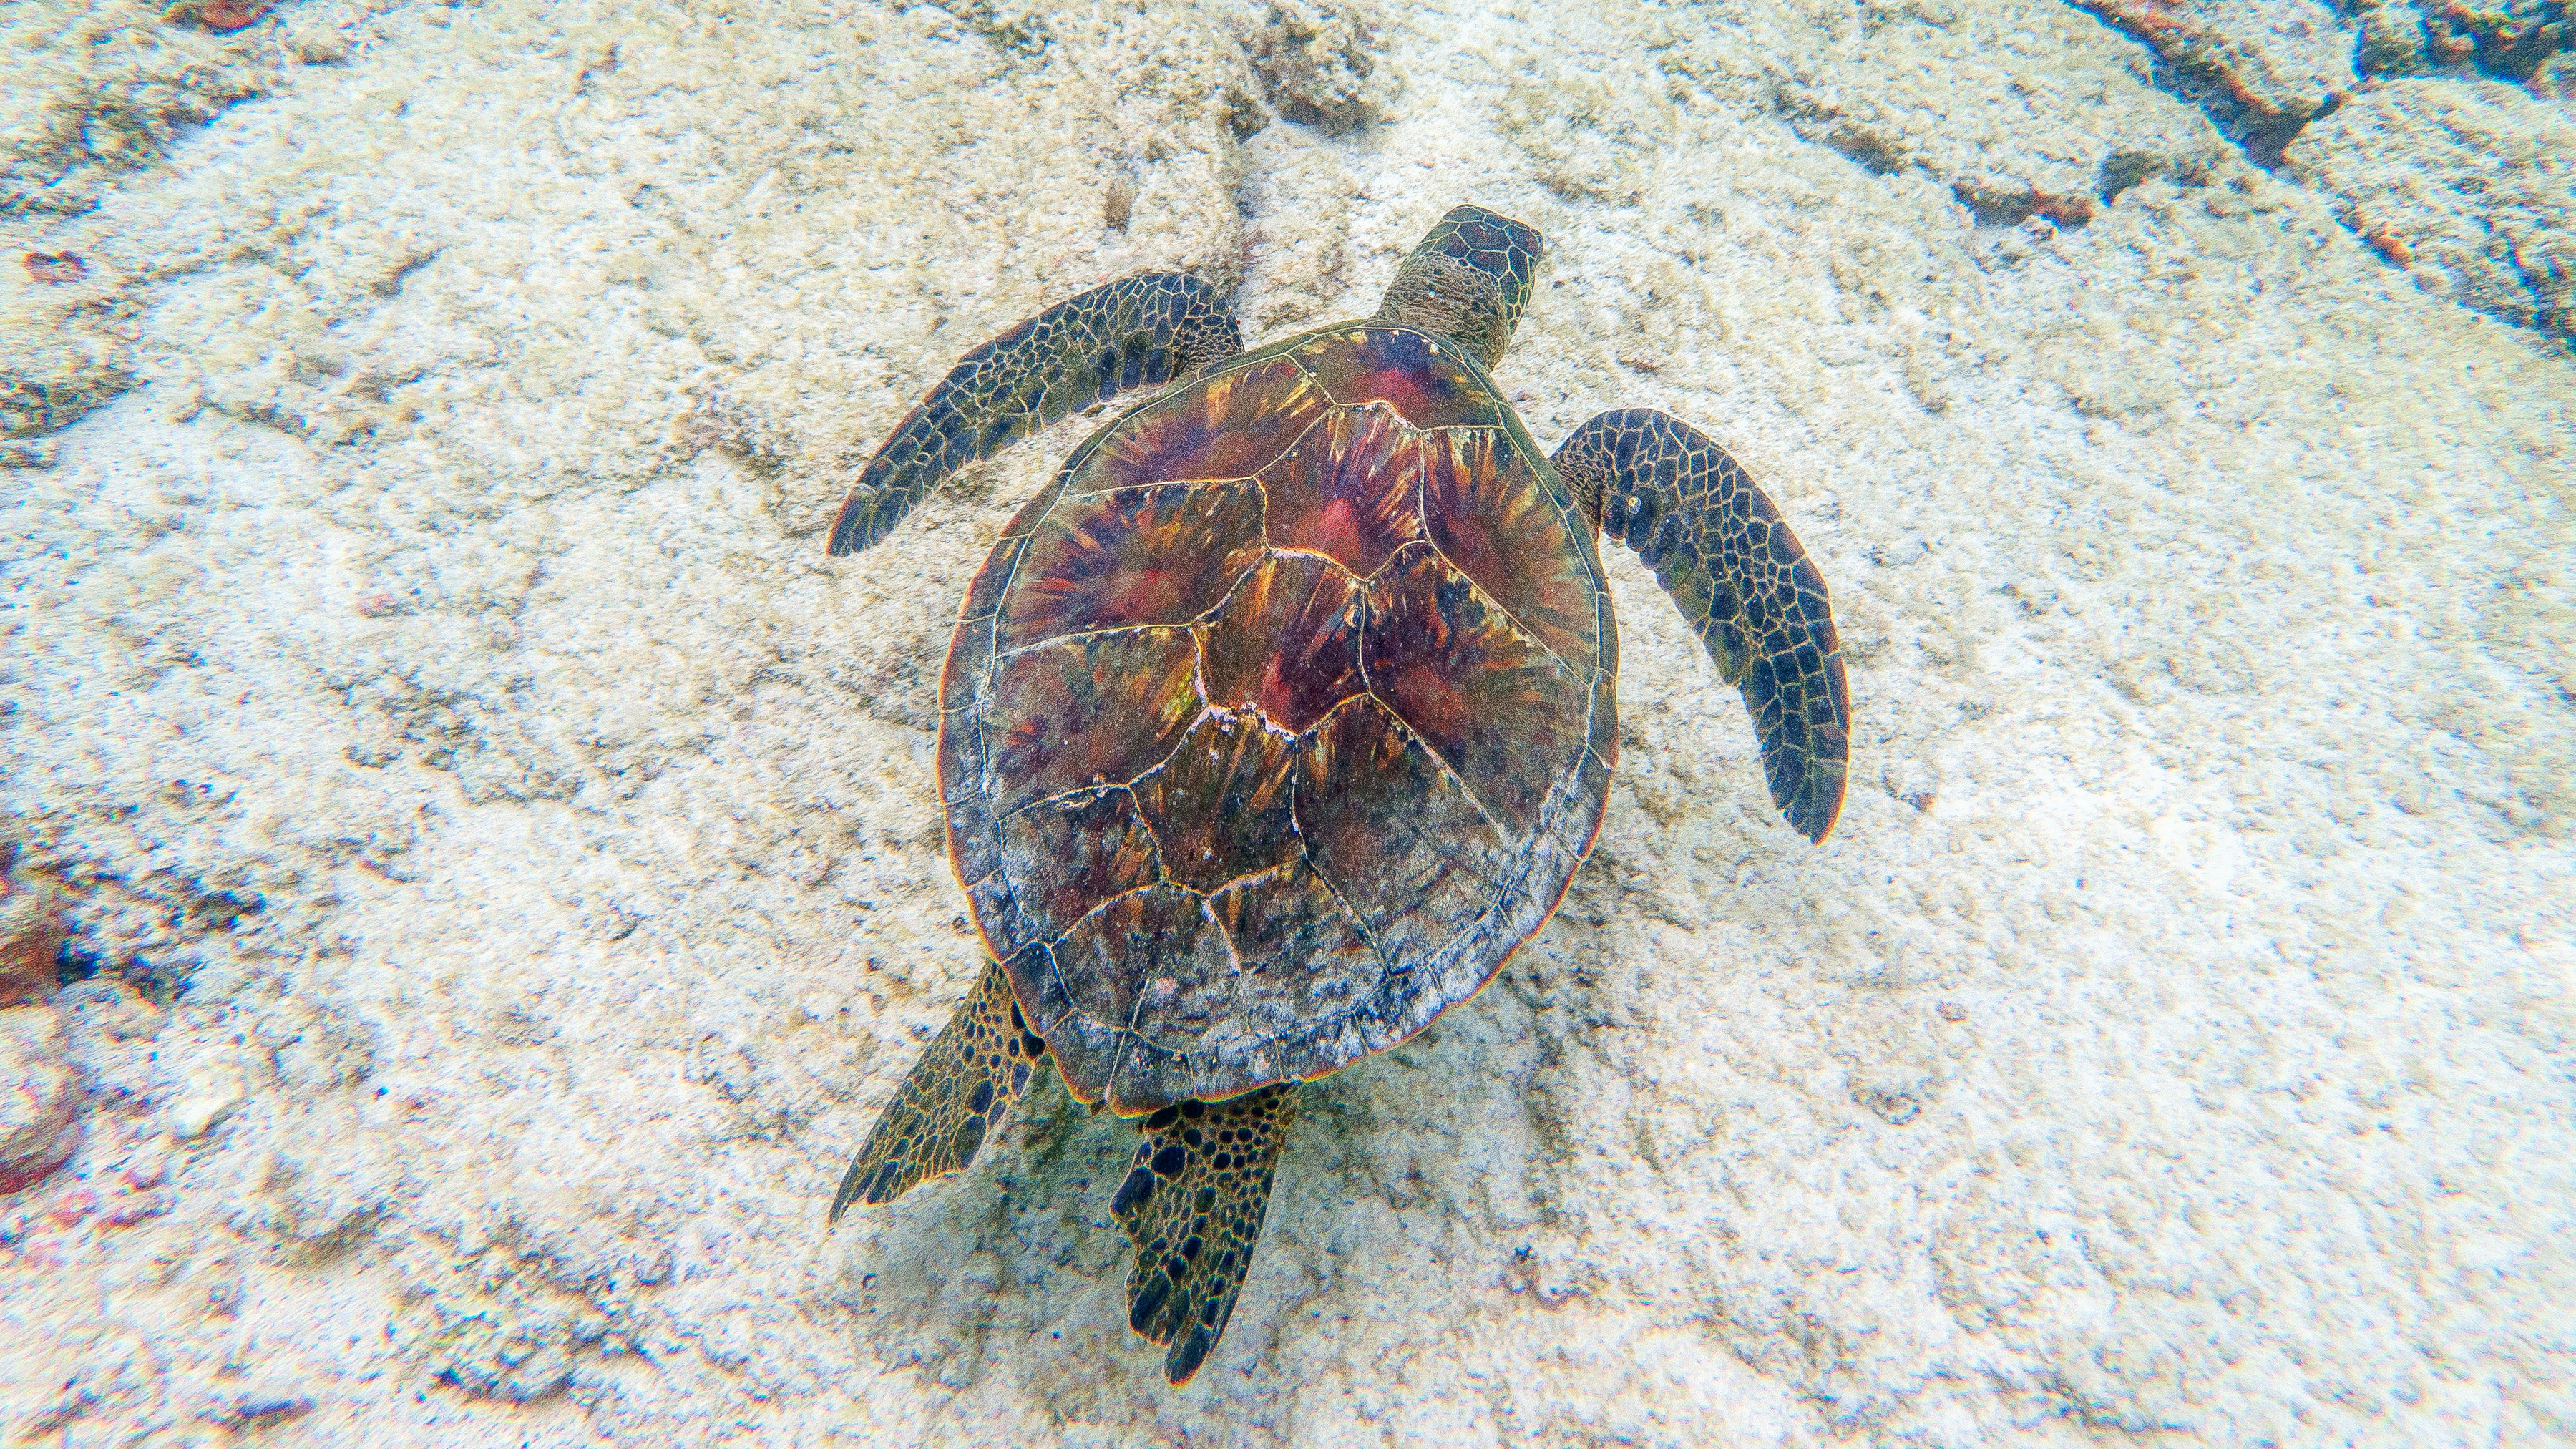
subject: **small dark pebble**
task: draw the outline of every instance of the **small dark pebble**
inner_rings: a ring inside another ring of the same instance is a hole
[[[28,252],[24,255],[23,264],[32,279],[41,284],[66,284],[81,281],[89,275],[89,269],[83,257],[69,252],[57,253]]]

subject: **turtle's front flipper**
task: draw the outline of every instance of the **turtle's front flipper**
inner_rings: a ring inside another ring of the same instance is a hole
[[[989,962],[970,997],[912,1068],[843,1178],[827,1217],[834,1222],[851,1203],[881,1204],[930,1179],[963,1171],[991,1131],[1046,1065],[1046,1047],[1024,1022],[1003,967]]]
[[[1084,407],[1141,386],[1158,385],[1241,351],[1240,332],[1227,302],[1213,285],[1183,272],[1138,275],[1092,289],[1042,312],[967,353],[882,444],[847,497],[831,535],[830,554],[846,555],[876,544],[945,477]]]
[[[1771,794],[1793,828],[1820,842],[1836,820],[1844,793],[1849,731],[1848,689],[1825,583],[1777,509],[1723,448],[1685,423],[1652,409],[1603,412],[1579,427],[1552,459],[1585,510],[1639,553],[1702,640],[1724,679],[1739,684],[1756,726]]]
[[[1157,1111],[1142,1124],[1146,1139],[1112,1202],[1112,1212],[1137,1248],[1129,1283],[1132,1328],[1155,1344],[1168,1345],[1166,1375],[1175,1386],[1189,1380],[1222,1334],[1249,1266],[1266,1211],[1277,1158],[1295,1114],[1300,1084],[1288,1081],[1219,1103],[1186,1102]]]

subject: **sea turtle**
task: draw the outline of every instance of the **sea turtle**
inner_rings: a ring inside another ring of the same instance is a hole
[[[1490,377],[1530,296],[1543,245],[1535,230],[1477,206],[1456,207],[1407,256],[1377,313],[1245,351],[1223,294],[1186,272],[1131,276],[1057,304],[968,353],[897,429],[859,476],[830,537],[835,556],[878,544],[943,477],[1076,410],[1146,386],[1154,396],[1093,433],[1011,523],[968,588],[941,682],[940,778],[949,850],[989,958],[976,987],[897,1090],[842,1181],[829,1216],[960,1170],[1049,1062],[1077,1099],[1141,1121],[1144,1140],[1110,1207],[1134,1243],[1130,1326],[1160,1346],[1174,1385],[1194,1374],[1223,1330],[1248,1269],[1301,1085],[1404,1041],[1478,990],[1549,917],[1596,837],[1615,760],[1616,633],[1595,530],[1622,537],[1652,569],[1753,715],[1772,796],[1794,829],[1821,842],[1840,810],[1847,752],[1848,690],[1824,583],[1775,507],[1719,445],[1676,418],[1642,408],[1601,413],[1543,454]]]

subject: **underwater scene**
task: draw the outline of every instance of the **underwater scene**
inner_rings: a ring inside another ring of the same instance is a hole
[[[19,0],[0,9],[0,1442],[38,1446],[2535,1446],[2576,1444],[2576,26],[2562,0],[1152,0],[599,4],[504,0]]]

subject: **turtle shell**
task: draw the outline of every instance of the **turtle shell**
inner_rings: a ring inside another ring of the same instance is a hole
[[[1077,1097],[1131,1115],[1323,1074],[1401,1042],[1480,987],[1550,915],[1597,832],[1615,759],[1616,634],[1591,527],[1480,365],[1450,341],[1410,328],[1371,324],[1322,329],[1264,348],[1171,388],[1094,435],[1009,526],[970,588],[944,674],[939,766],[952,860],[984,938]]]

